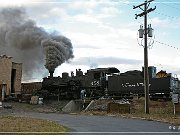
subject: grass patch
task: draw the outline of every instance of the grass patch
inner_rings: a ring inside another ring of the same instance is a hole
[[[132,100],[130,107],[130,114],[127,113],[123,114],[116,112],[118,113],[108,113],[105,111],[93,111],[93,110],[85,112],[84,111],[79,114],[86,115],[100,115],[117,116],[130,118],[134,117],[139,118],[143,118],[147,120],[152,120],[164,122],[172,124],[178,126],[180,126],[180,113],[174,116],[173,111],[173,105],[172,101],[149,101],[149,114],[145,114],[145,100],[142,96],[140,99],[137,99],[137,97],[134,97]],[[180,110],[178,111],[180,112]]]
[[[149,104],[149,114],[145,114],[144,107],[144,101],[145,99],[143,98],[139,98],[141,99],[133,99],[132,106],[132,110],[131,114],[126,114],[128,115],[138,117],[142,117],[149,120],[157,120],[170,123],[175,124],[179,126],[180,124],[180,115],[178,115],[174,116],[173,111],[173,105],[172,101],[151,101],[150,99]]]
[[[27,103],[10,102],[8,104],[12,105],[14,111],[22,112],[26,111],[24,112],[40,112],[44,113],[42,112],[47,113],[60,113],[62,112],[62,108],[70,101],[64,100],[66,101],[59,101],[61,102],[53,101],[44,101],[44,104],[40,105],[39,104],[35,105],[34,105]]]
[[[4,117],[0,117],[0,132],[68,132],[68,129],[65,127],[57,123],[51,121],[38,119],[25,117],[20,117],[6,116],[2,116]]]

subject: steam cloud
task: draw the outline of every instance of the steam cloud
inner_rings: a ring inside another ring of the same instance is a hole
[[[50,72],[54,72],[55,68],[63,63],[67,60],[71,58],[73,58],[72,45],[69,39],[65,37],[61,36],[57,37],[52,37],[51,39],[47,39],[42,41],[42,44],[46,53],[46,62],[45,66]]]
[[[49,70],[53,70],[64,62],[71,58],[73,58],[73,48],[70,40],[64,36],[54,35],[48,33],[41,27],[36,26],[36,23],[32,20],[28,18],[26,14],[25,9],[19,8],[5,8],[1,10],[0,11],[0,54],[5,54],[13,57],[15,62],[19,62],[23,63],[23,79],[24,81],[32,79],[34,73],[35,74],[40,73],[42,78],[42,74],[45,72],[44,63],[45,67]],[[46,52],[45,53],[46,59],[46,64],[45,64],[45,60],[43,52]],[[43,51],[43,47],[44,47],[44,51]]]

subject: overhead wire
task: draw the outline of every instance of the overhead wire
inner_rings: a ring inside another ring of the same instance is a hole
[[[175,6],[169,5],[172,4],[176,4],[174,3],[179,4],[180,4],[180,2],[176,2],[173,1],[169,2],[168,3],[168,4],[164,2],[160,3],[162,2],[159,3],[169,7],[180,11],[180,8],[178,8]],[[169,1],[170,1],[171,0],[169,0]]]
[[[159,3],[171,8],[175,9],[179,11],[180,11],[180,8],[178,8],[174,6],[173,6],[169,4],[173,4],[176,3],[177,5],[177,2],[171,1],[172,2],[168,2],[168,4],[164,2],[163,2],[160,0],[158,0],[162,2],[159,2]],[[172,19],[175,19],[180,20],[180,18],[178,17],[176,17],[171,15],[167,15],[167,14],[156,11],[154,12],[157,14],[162,15]],[[179,5],[180,3],[180,2],[178,2]],[[169,1],[171,0],[167,0]]]
[[[175,49],[179,50],[179,48],[177,47],[175,47],[166,43],[160,42],[162,41],[154,40],[154,42],[159,43],[159,44],[167,46],[172,48]]]
[[[155,42],[165,46],[171,47],[171,48],[179,50],[179,48],[177,47],[175,47],[166,43],[160,42],[162,41],[155,40],[155,36],[153,40],[154,41],[153,44]],[[149,15],[148,16],[149,20],[150,18],[150,22],[154,22],[153,21]]]
[[[171,21],[175,20],[180,20],[180,18],[179,18],[165,14],[157,11],[154,12],[154,13],[165,16],[169,18],[171,18],[170,22]],[[161,42],[154,39],[154,42],[159,43],[159,44],[167,46],[172,48],[175,49],[179,50],[179,48],[177,47],[175,47],[166,43]],[[148,19],[149,17],[151,24],[153,21],[148,14]],[[166,5],[168,4],[162,3],[165,5]],[[179,10],[180,12],[180,9]],[[174,20],[172,20],[172,19],[173,19]]]
[[[174,49],[179,50],[179,48],[177,47],[175,47],[166,43],[160,42],[162,41],[155,40],[155,38],[151,40],[153,40],[153,44],[155,42],[162,45],[173,48]],[[162,15],[166,17],[171,18],[171,20],[172,22],[172,18],[174,20],[180,20],[180,18],[168,15],[157,11],[153,12],[159,15]],[[141,25],[143,25],[142,21],[141,23],[138,19],[135,20]],[[133,7],[134,5],[129,3],[125,3],[123,4],[129,5]],[[148,17],[150,21],[151,24],[153,21],[150,17],[149,14]],[[142,46],[144,46],[142,44],[142,40],[140,41],[141,43],[138,42],[139,45]],[[165,4],[165,2],[160,2],[162,3],[163,3],[163,4],[168,6],[168,4]],[[174,8],[179,10],[180,12],[180,9],[179,9],[175,7]],[[172,6],[171,6],[172,8],[174,7]],[[179,3],[180,5],[180,2]],[[152,46],[151,47],[152,49]]]
[[[162,15],[169,18],[176,20],[180,20],[180,18],[168,15],[157,11],[153,12],[156,14]]]
[[[178,8],[174,6],[163,3],[165,5],[172,8],[180,11],[180,8]]]

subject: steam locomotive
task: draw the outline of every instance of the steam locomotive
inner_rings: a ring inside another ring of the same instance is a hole
[[[132,95],[144,96],[144,85],[143,68],[142,71],[135,70],[122,73],[115,67],[110,67],[108,68],[99,68],[87,70],[87,73],[83,74],[81,69],[76,70],[76,76],[72,71],[70,76],[67,72],[62,73],[62,77],[58,76],[59,77],[53,77],[53,75],[43,79],[41,92],[44,98],[54,97],[58,97],[58,99],[80,99],[80,93],[81,89],[86,89],[86,97],[93,99],[96,99],[105,96],[116,98],[130,97]],[[155,99],[162,98],[166,99],[171,98],[171,91],[178,89],[179,84],[179,80],[171,75],[166,73],[165,71],[161,71],[156,74],[156,67],[152,66],[148,68],[149,72],[149,93],[151,98]]]

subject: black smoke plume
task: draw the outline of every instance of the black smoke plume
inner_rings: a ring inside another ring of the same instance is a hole
[[[73,58],[73,48],[70,40],[64,36],[54,35],[47,33],[42,27],[38,27],[34,21],[28,18],[27,13],[26,15],[25,9],[19,8],[5,8],[0,10],[0,54],[5,54],[13,57],[14,61],[23,63],[23,80],[26,81],[32,79],[33,79],[34,75],[42,77],[45,72],[44,64],[49,71],[54,70],[55,70],[56,67],[60,65],[66,61],[68,61],[69,58]],[[43,53],[45,52],[46,54]]]
[[[67,38],[63,36],[58,36],[54,37],[51,37],[53,38],[43,40],[42,43],[43,46],[46,54],[46,62],[45,67],[48,69],[51,76],[52,78],[52,75],[56,67],[57,67],[66,61],[71,58],[73,58],[72,46],[71,41]]]

